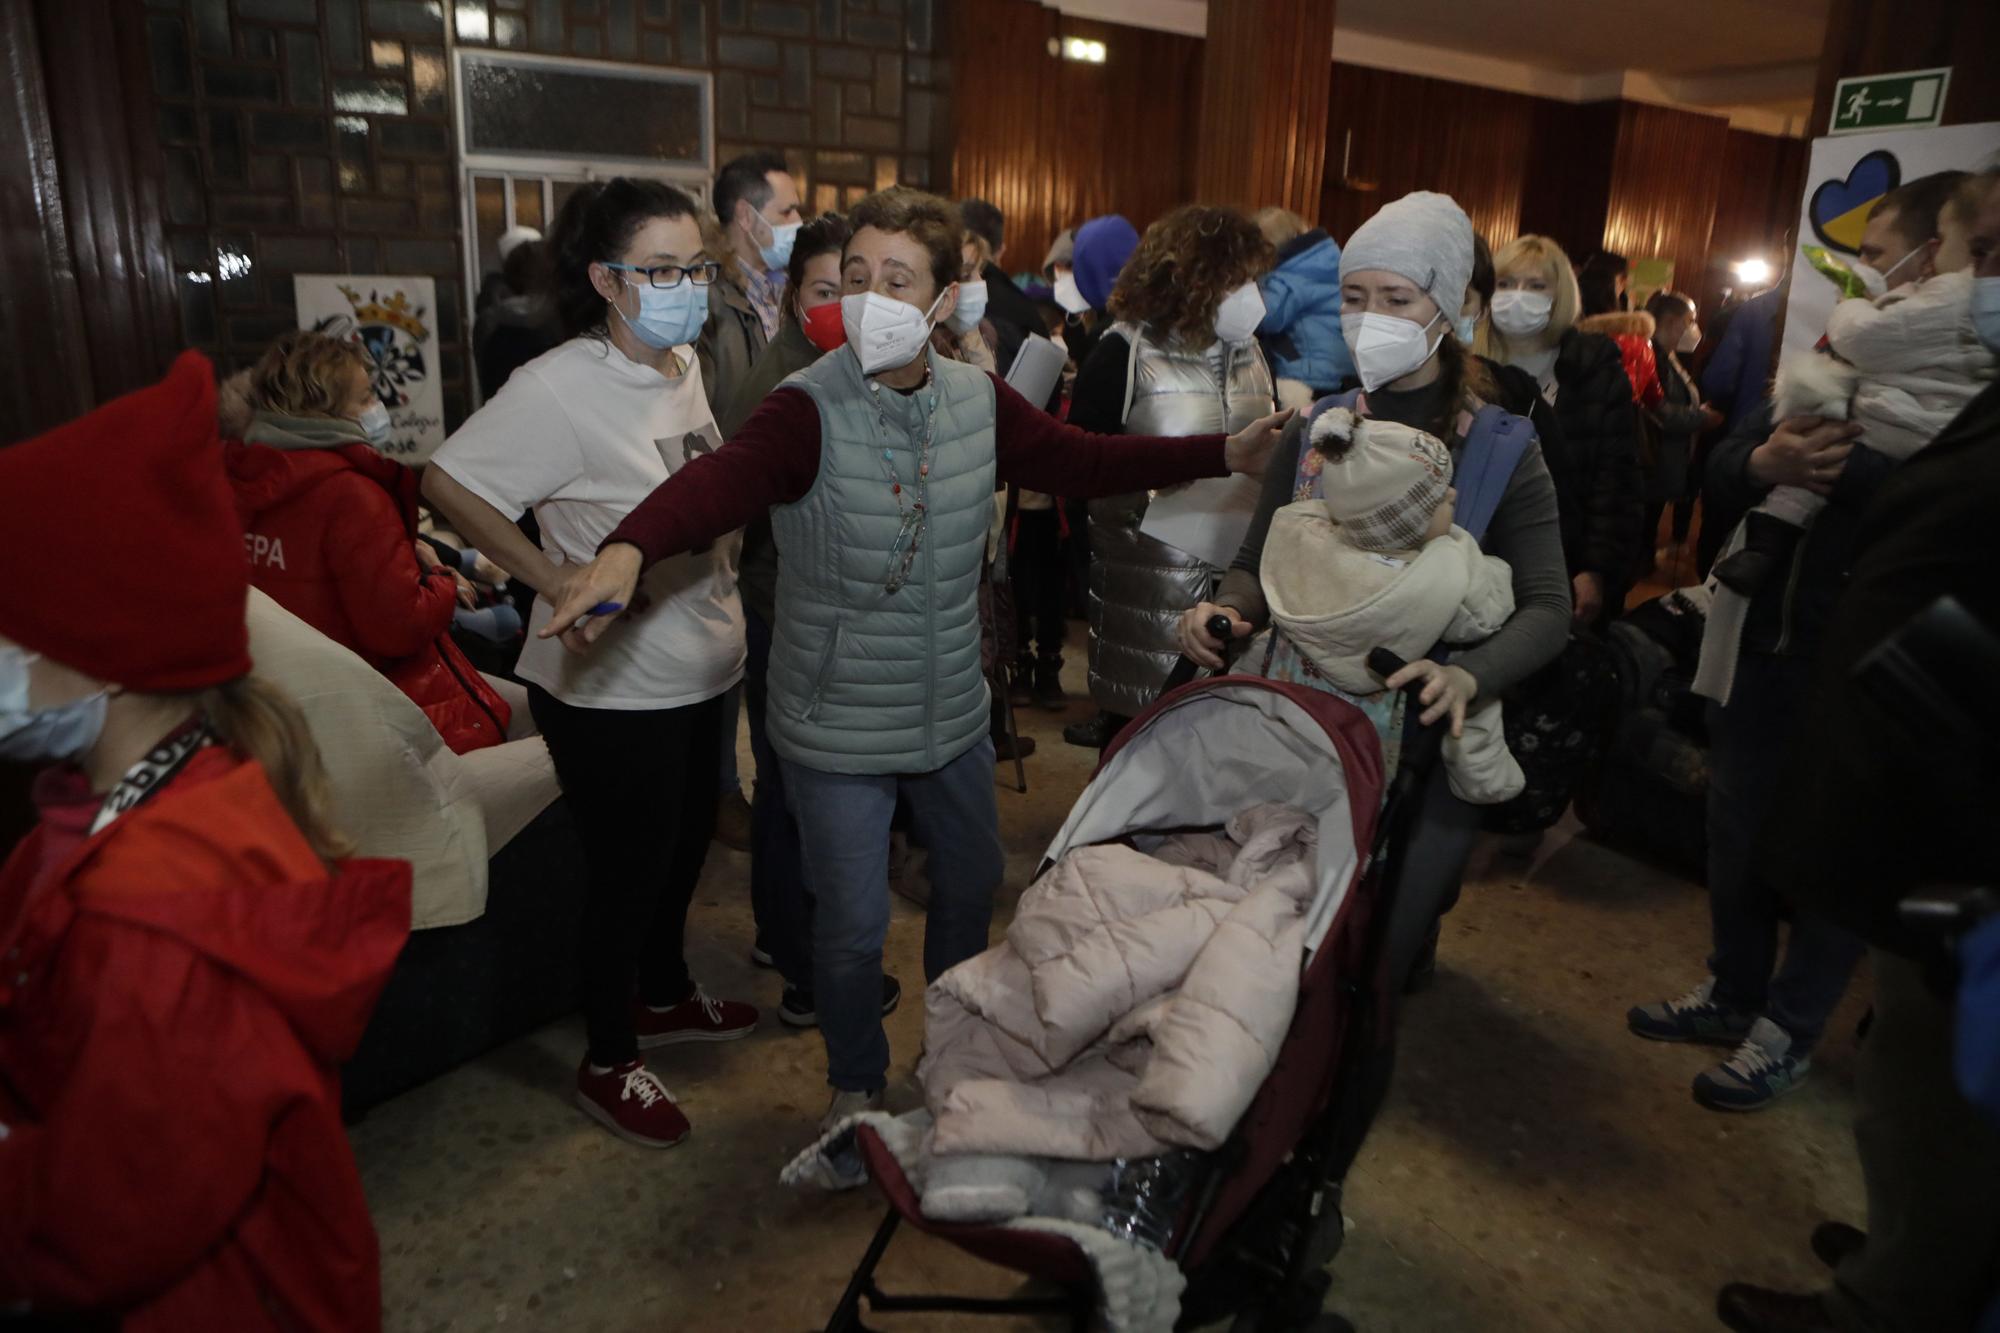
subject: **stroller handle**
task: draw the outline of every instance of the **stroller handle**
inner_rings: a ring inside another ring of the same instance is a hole
[[[1402,806],[1407,810],[1414,807],[1417,790],[1439,757],[1447,730],[1443,719],[1428,725],[1418,723],[1408,728],[1404,736],[1401,762],[1390,792],[1390,802]],[[1400,655],[1384,647],[1376,647],[1369,652],[1365,661],[1369,670],[1385,682],[1409,664]],[[1403,689],[1411,717],[1415,718],[1422,706],[1421,694],[1426,681],[1419,679],[1405,685]]]

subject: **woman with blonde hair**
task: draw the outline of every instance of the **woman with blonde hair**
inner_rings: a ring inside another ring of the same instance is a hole
[[[284,608],[376,668],[419,706],[453,751],[463,753],[503,743],[515,722],[513,706],[479,673],[449,635],[461,597],[459,578],[417,534],[418,473],[392,451],[388,414],[372,386],[373,362],[359,344],[303,330],[280,336],[250,370],[245,392],[251,413],[239,439],[225,442],[224,458],[245,536],[252,583]]]
[[[0,450],[0,520],[17,539],[15,593],[0,604],[0,760],[46,766],[33,787],[41,821],[0,868],[0,950],[8,960],[0,1008],[0,1309],[130,1328],[359,1329],[380,1327],[378,1246],[340,1115],[339,1079],[409,931],[411,869],[400,861],[339,861],[349,846],[329,822],[327,781],[305,720],[289,698],[251,674],[243,538],[222,473],[213,371],[204,356],[185,352],[163,380],[43,436]],[[105,532],[143,535],[144,557],[102,538]]]
[[[1237,431],[1270,411],[1275,398],[1271,372],[1254,335],[1266,311],[1256,283],[1271,266],[1274,250],[1253,222],[1234,210],[1184,204],[1149,227],[1113,286],[1108,305],[1117,322],[1099,339],[1076,381],[1069,421],[1084,430],[1110,435],[1183,436]],[[1128,719],[1152,702],[1181,653],[1174,628],[1178,609],[1209,597],[1217,573],[1205,561],[1140,532],[1150,493],[1138,492],[1093,500],[1089,507],[1089,685],[1100,714],[1064,730],[1071,743],[1102,747]]]
[[[1620,615],[1640,548],[1643,504],[1639,458],[1640,421],[1618,347],[1610,338],[1578,329],[1582,298],[1569,260],[1557,244],[1545,236],[1528,235],[1507,243],[1495,254],[1496,286],[1489,318],[1477,344],[1482,354],[1527,372],[1552,408],[1561,429],[1561,448],[1548,441],[1547,465],[1556,485],[1565,557],[1571,577],[1574,620],[1587,627]]]

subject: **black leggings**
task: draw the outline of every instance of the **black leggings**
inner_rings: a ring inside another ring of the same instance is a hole
[[[665,1007],[685,999],[693,986],[683,955],[686,917],[714,829],[719,782],[720,698],[671,709],[634,711],[579,707],[564,703],[537,686],[529,685],[530,708],[550,752],[583,849],[589,876],[581,943],[581,1001],[587,1026],[589,1059],[599,1066],[619,1065],[638,1054],[632,1019],[633,989],[645,1003]]]
[[[1066,630],[1064,573],[1060,517],[1055,509],[1018,511],[1011,567],[1017,612],[1021,661],[1028,662],[1031,641],[1041,658],[1059,658],[1062,652]]]

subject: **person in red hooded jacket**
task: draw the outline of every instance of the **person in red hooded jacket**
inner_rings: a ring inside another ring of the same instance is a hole
[[[247,395],[253,412],[242,439],[224,445],[254,584],[295,615],[376,667],[420,706],[454,752],[463,753],[506,741],[512,710],[452,641],[449,632],[458,600],[458,579],[416,535],[418,477],[412,469],[379,451],[388,438],[388,415],[372,388],[369,354],[351,342],[309,331],[281,335],[251,371]]]
[[[246,560],[221,461],[210,363],[190,351],[162,381],[45,435],[0,451],[0,521],[15,538],[14,595],[0,602],[0,759],[52,764],[34,786],[42,819],[0,869],[0,1312],[142,1332],[379,1329],[378,1247],[339,1112],[338,1066],[350,1056],[409,930],[411,872],[402,861],[338,861],[346,846],[326,821],[326,779],[302,715],[283,694],[249,674]],[[145,559],[103,544],[105,531],[145,534]]]

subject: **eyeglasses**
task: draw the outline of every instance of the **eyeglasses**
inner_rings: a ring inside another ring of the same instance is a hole
[[[676,288],[687,278],[697,286],[707,286],[715,282],[720,275],[721,265],[713,260],[688,266],[666,265],[651,267],[605,262],[603,266],[608,269],[643,274],[649,285],[656,288]]]

